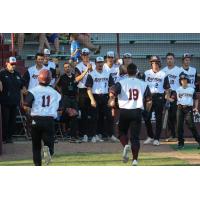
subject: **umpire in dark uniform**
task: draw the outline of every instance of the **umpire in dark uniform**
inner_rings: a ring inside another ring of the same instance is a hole
[[[6,143],[12,143],[12,135],[15,131],[16,120],[17,108],[20,104],[20,100],[22,104],[23,97],[22,99],[22,93],[23,81],[20,74],[16,71],[15,72],[16,62],[16,58],[14,57],[10,57],[6,62],[6,68],[0,72],[0,100],[2,112],[2,122],[3,142]]]
[[[78,111],[77,94],[78,90],[77,85],[77,83],[75,79],[75,75],[72,73],[72,69],[69,63],[67,62],[65,62],[63,66],[64,68],[64,73],[58,80],[56,84],[56,87],[62,95],[62,101],[61,99],[63,110],[64,110],[62,118],[63,118],[62,121],[66,123],[67,122],[69,122],[70,130],[70,134],[69,134],[71,143],[72,142],[79,142],[77,139],[78,121],[77,116],[78,118]]]

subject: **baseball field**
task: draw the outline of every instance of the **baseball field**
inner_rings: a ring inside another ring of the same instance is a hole
[[[85,143],[77,144],[65,142],[60,142],[55,145],[55,154],[52,159],[52,162],[48,165],[53,166],[131,166],[131,160],[125,164],[122,161],[122,146],[118,143],[112,143],[106,142],[93,144],[91,143]],[[188,139],[183,150],[176,150],[176,142],[167,142],[161,141],[161,145],[157,147],[150,145],[143,145],[143,141],[141,141],[141,151],[139,157],[139,166],[196,166],[200,165],[200,150],[197,149],[197,145],[192,139]],[[23,141],[19,141],[12,144],[8,144],[4,145],[3,154],[0,158],[0,166],[33,166],[31,147],[31,142]],[[131,152],[130,154],[130,159],[131,157]]]

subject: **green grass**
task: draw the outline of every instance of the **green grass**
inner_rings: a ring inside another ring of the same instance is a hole
[[[195,154],[193,153],[197,154],[196,153],[200,154],[200,149],[197,149],[198,145],[196,144],[197,145],[191,144],[185,144],[184,149],[180,150],[178,150],[182,153],[186,153]],[[175,150],[177,150],[177,145],[173,144],[173,145],[170,146]]]
[[[79,153],[75,154],[55,155],[52,162],[49,166],[128,166],[132,165],[130,160],[127,164],[124,164],[121,160],[121,154],[111,154],[113,153],[106,154],[82,153]],[[141,153],[139,157],[139,165],[142,166],[172,166],[189,165],[187,164],[189,163],[184,160],[174,158],[170,157],[165,157],[163,154],[163,157],[158,156],[150,155],[147,153]],[[0,161],[0,166],[32,166],[34,162],[30,159],[27,160],[22,160],[4,161]]]

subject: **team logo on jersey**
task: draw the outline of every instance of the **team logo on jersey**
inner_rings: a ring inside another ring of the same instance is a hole
[[[177,77],[177,76],[170,74],[167,76],[172,79],[176,79]]]
[[[38,77],[39,76],[34,74],[33,73],[32,78],[37,79]]]
[[[183,94],[179,94],[179,98],[186,97],[193,97],[193,95],[188,93],[181,93]]]
[[[160,78],[155,78],[147,77],[147,81],[150,82],[162,82],[162,79]]]
[[[94,82],[99,82],[108,81],[108,78],[96,78],[95,77]]]

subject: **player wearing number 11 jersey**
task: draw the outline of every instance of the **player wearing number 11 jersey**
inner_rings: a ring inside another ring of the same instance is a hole
[[[128,65],[127,70],[128,74],[127,78],[121,80],[114,85],[110,88],[109,97],[110,95],[109,103],[110,107],[115,105],[115,98],[118,97],[118,102],[120,110],[119,125],[119,137],[120,141],[124,148],[123,155],[123,161],[126,162],[128,161],[128,151],[130,147],[128,144],[129,139],[128,136],[128,131],[130,127],[130,137],[131,147],[133,158],[133,162],[132,165],[137,165],[138,153],[139,153],[140,145],[139,136],[141,128],[142,114],[142,110],[146,109],[149,110],[151,105],[151,93],[149,88],[145,82],[136,78],[137,68],[135,64],[132,63]]]
[[[25,100],[24,107],[26,111],[29,108],[31,108],[30,112],[32,119],[32,125],[31,130],[32,142],[33,160],[35,165],[39,167],[42,163],[41,158],[41,142],[43,139],[44,145],[44,157],[46,164],[48,164],[54,152],[54,145],[55,127],[54,120],[57,116],[57,111],[59,107],[59,103],[62,96],[55,90],[49,86],[51,79],[51,75],[50,70],[44,69],[40,71],[38,77],[39,85],[29,90]]]

